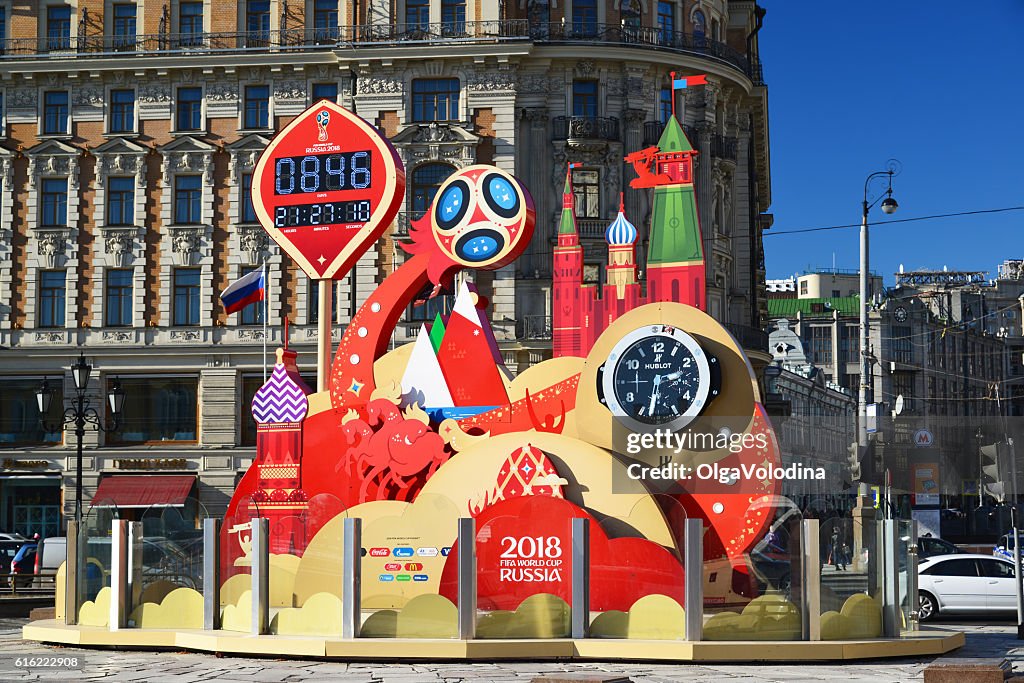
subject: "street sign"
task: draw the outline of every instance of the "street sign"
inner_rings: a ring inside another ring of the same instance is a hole
[[[916,447],[931,447],[934,443],[934,437],[933,433],[926,429],[919,429],[914,433],[913,440]]]
[[[865,405],[866,415],[866,426],[865,431],[868,433],[878,433],[878,428],[877,416],[878,414],[878,404],[874,403]]]
[[[259,222],[275,241],[312,279],[330,279],[344,275],[366,249],[375,242],[392,222],[404,197],[405,177],[402,163],[389,141],[367,122],[341,106],[322,99],[302,113],[277,134],[260,157],[254,172],[252,200]]]

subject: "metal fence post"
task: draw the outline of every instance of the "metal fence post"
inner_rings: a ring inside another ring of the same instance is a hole
[[[79,547],[79,526],[74,520],[67,522],[66,541],[65,586],[65,608],[64,621],[66,625],[73,625],[77,624],[80,591],[79,574],[79,566],[84,558],[80,558]],[[60,590],[59,585],[55,590]]]
[[[113,519],[111,525],[111,591],[108,624],[109,630],[115,631],[126,626],[126,612],[127,584],[128,563],[127,552],[128,547],[127,538],[127,521],[118,519]]]
[[[898,545],[897,524],[895,519],[885,519],[880,521],[880,535],[882,574],[882,598],[883,636],[892,638],[900,636],[900,602],[899,598]]]
[[[467,640],[475,638],[476,632],[477,588],[476,524],[474,518],[459,518],[458,523],[458,613],[458,634],[460,639]]]
[[[582,639],[588,637],[590,617],[590,536],[589,518],[573,518],[571,529],[571,543],[572,547],[571,566],[571,634],[573,639]]]
[[[343,562],[342,637],[346,639],[358,638],[361,628],[361,518],[345,518],[343,528]]]
[[[127,522],[127,542],[126,603],[125,608],[126,618],[131,616],[132,611],[141,603],[143,560],[143,526],[141,522]]]
[[[261,635],[267,632],[269,617],[269,520],[265,518],[253,518],[251,524],[251,556],[252,560],[251,571],[251,630],[254,635]]]
[[[203,525],[203,585],[204,607],[204,630],[216,630],[220,628],[220,545],[219,540],[220,536],[221,520],[214,518],[205,518]]]
[[[694,642],[702,640],[703,608],[703,521],[699,519],[686,519],[684,525],[684,577],[685,640]]]
[[[919,631],[919,603],[918,580],[918,548],[917,544],[918,532],[918,524],[917,520],[911,520],[909,526],[910,539],[908,543],[907,576],[908,620],[908,626],[911,631]]]
[[[810,641],[817,641],[821,639],[821,568],[820,545],[820,528],[818,519],[803,519],[800,528],[801,535],[800,544],[801,555],[800,570],[802,639]]]

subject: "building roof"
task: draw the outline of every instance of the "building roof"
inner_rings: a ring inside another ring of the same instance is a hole
[[[841,316],[850,315],[857,315],[859,311],[859,296],[852,296],[848,297],[806,298],[791,299],[775,298],[767,300],[769,318],[786,318],[795,317],[798,312],[807,317],[831,315],[834,311],[838,311]]]

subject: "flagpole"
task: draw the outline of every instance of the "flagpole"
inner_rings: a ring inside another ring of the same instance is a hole
[[[671,114],[673,118],[676,118],[676,93],[675,80],[676,72],[670,72],[671,86]]]
[[[267,379],[267,352],[268,330],[267,326],[269,301],[270,297],[270,283],[267,274],[267,261],[264,256],[262,268],[263,270],[264,289],[263,334],[263,361],[264,383]]]

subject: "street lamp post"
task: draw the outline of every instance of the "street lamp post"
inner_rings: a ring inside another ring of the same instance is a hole
[[[46,379],[36,392],[37,405],[40,415],[40,421],[46,431],[54,431],[68,425],[74,425],[76,441],[76,470],[75,515],[76,529],[80,529],[82,518],[83,441],[87,425],[91,425],[99,431],[112,431],[118,429],[125,397],[125,393],[116,379],[107,395],[110,418],[109,425],[90,404],[90,400],[86,396],[92,366],[86,362],[82,353],[70,368],[75,386],[75,395],[71,402],[71,406],[65,410],[59,423],[47,423],[44,417],[49,410],[53,397],[53,390]]]
[[[887,176],[888,187],[881,204],[882,211],[887,214],[892,214],[897,210],[898,204],[892,196],[892,176],[897,173],[898,162],[890,162],[888,170],[871,173],[865,180],[862,207],[862,218],[860,234],[859,313],[860,350],[860,382],[858,398],[858,443],[861,453],[865,453],[868,445],[867,426],[867,413],[868,393],[871,377],[871,359],[869,355],[869,334],[867,304],[869,292],[869,235],[868,220],[869,210],[879,201],[880,197],[869,203],[868,194],[871,181],[877,177]]]

